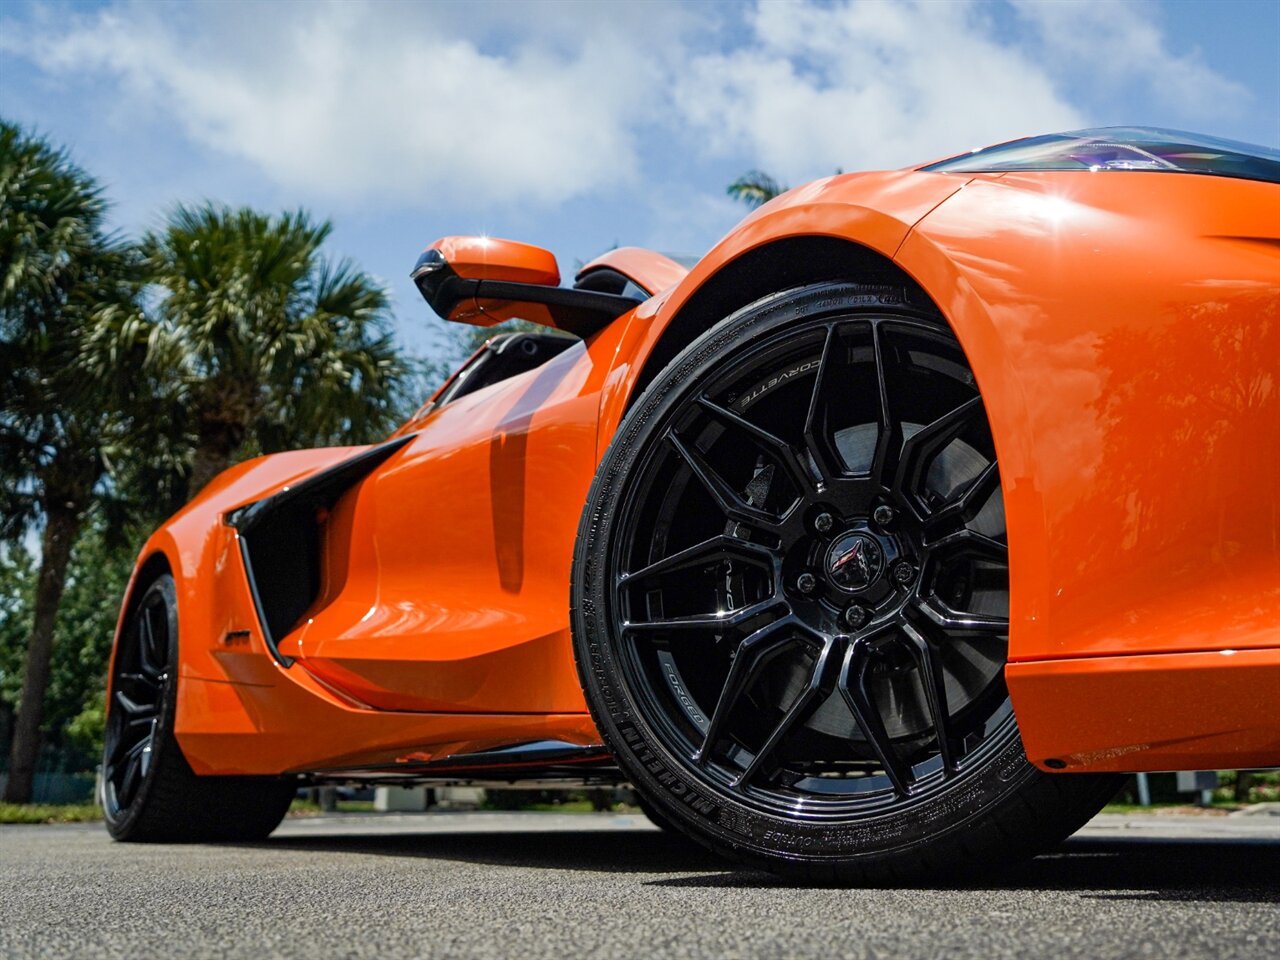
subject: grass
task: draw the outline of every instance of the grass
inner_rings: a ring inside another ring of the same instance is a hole
[[[44,804],[22,804],[0,803],[0,824],[38,824],[88,822],[102,820],[102,810],[94,804],[68,804],[64,805]]]
[[[594,808],[590,800],[569,800],[562,803],[535,803],[524,809],[538,812],[575,813],[594,813]]]
[[[309,816],[318,815],[323,812],[319,804],[307,799],[294,799],[288,811],[290,816]],[[343,813],[359,813],[374,812],[374,801],[358,801],[338,800],[334,812]]]
[[[1244,804],[1223,800],[1215,800],[1209,807],[1200,807],[1191,802],[1159,802],[1146,806],[1130,803],[1112,803],[1103,808],[1103,813],[1118,814],[1141,814],[1175,810],[1189,812],[1200,810],[1228,813],[1242,808]]]

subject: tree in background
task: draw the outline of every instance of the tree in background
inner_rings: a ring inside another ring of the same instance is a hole
[[[743,203],[751,209],[755,209],[791,189],[763,171],[751,170],[737,179],[726,188],[726,192],[730,197]],[[833,174],[839,177],[844,171],[838,167]]]
[[[86,362],[86,333],[99,323],[127,324],[138,312],[138,261],[133,249],[107,234],[104,224],[106,206],[99,185],[62,152],[8,122],[0,121],[0,534],[13,543],[38,528],[41,548],[25,651],[22,688],[14,723],[5,801],[25,802],[30,799],[53,655],[54,633],[72,550],[107,473],[110,447],[121,439],[130,425],[110,398],[136,377],[123,354],[109,370]]]
[[[177,209],[164,229],[132,248],[104,232],[105,203],[97,183],[58,150],[0,121],[0,532],[7,540],[0,552],[0,733],[12,737],[5,800],[29,801],[44,727],[48,746],[83,762],[101,736],[102,687],[116,613],[134,551],[125,547],[238,458],[295,447],[367,442],[383,436],[405,413],[406,364],[389,333],[386,294],[373,279],[346,261],[330,262],[319,254],[331,227],[300,213],[275,216],[212,205]],[[27,548],[33,530],[41,534],[38,560]]]
[[[31,626],[32,588],[35,582],[34,557],[19,544],[0,544],[0,745],[11,745],[15,712],[20,697],[26,646]]]
[[[86,529],[73,548],[55,630],[49,682],[43,710],[44,744],[40,769],[54,767],[72,772],[92,767],[100,754],[105,705],[102,694],[115,624],[133,560],[133,551],[115,542],[100,510],[94,509],[86,523]],[[30,633],[36,578],[31,554],[18,546],[0,551],[0,739],[11,736],[13,712],[20,700],[26,644]]]
[[[753,210],[790,189],[762,171],[752,170],[737,179],[726,188],[726,192],[730,197],[743,203]]]
[[[110,318],[94,332],[100,359],[145,344],[149,374],[156,383],[152,401],[166,413],[172,464],[181,463],[183,442],[190,450],[182,491],[189,498],[238,458],[295,447],[368,442],[382,437],[404,415],[406,366],[389,332],[387,294],[375,280],[346,261],[329,262],[319,252],[332,227],[301,212],[272,216],[249,209],[208,205],[176,208],[163,231],[146,236],[142,244],[148,278],[161,295],[142,320]]]

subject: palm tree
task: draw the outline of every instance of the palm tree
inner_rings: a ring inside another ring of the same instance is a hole
[[[768,174],[759,170],[751,170],[737,179],[726,188],[727,195],[742,202],[751,209],[755,209],[791,189]],[[837,168],[833,173],[838,176],[843,173],[842,168]]]
[[[790,189],[763,171],[751,170],[737,179],[727,187],[726,191],[729,196],[745,204],[751,209],[755,209]]]
[[[126,425],[111,397],[119,392],[112,384],[135,382],[127,354],[116,358],[110,377],[94,376],[85,360],[86,334],[97,322],[127,323],[137,312],[137,258],[131,249],[105,233],[105,204],[99,185],[62,152],[10,123],[0,120],[0,534],[12,541],[22,538],[36,524],[41,530],[41,549],[31,629],[27,640],[22,691],[14,728],[5,801],[26,802],[30,800],[53,649],[55,623],[66,580],[69,557],[107,471],[107,451]]]
[[[184,437],[189,454],[184,494],[193,495],[238,457],[298,446],[367,442],[382,435],[400,418],[406,368],[389,332],[387,295],[375,280],[346,261],[330,262],[319,253],[332,228],[328,222],[314,222],[302,211],[272,217],[250,209],[207,204],[197,207],[178,206],[162,232],[149,234],[142,243],[150,280],[158,287],[159,298],[142,324],[108,326],[97,331],[100,342],[146,344],[150,373],[159,381],[154,401],[165,409],[172,436]]]

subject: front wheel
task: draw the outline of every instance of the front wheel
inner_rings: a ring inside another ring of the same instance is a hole
[[[106,721],[101,796],[107,830],[119,841],[172,841],[255,840],[267,837],[283,819],[294,793],[292,784],[273,778],[197,776],[187,762],[173,733],[178,691],[178,623],[175,581],[163,573],[152,581],[129,612],[114,656]]]
[[[813,880],[889,879],[958,872],[1027,855],[1069,835],[1102,806],[1117,786],[1114,777],[1044,776],[1025,757],[1003,679],[1008,646],[1009,559],[996,450],[976,382],[957,340],[934,311],[907,306],[900,290],[826,283],[768,297],[720,323],[673,360],[630,411],[598,471],[582,521],[574,567],[573,628],[580,675],[595,720],[638,791],[665,817],[724,854]]]

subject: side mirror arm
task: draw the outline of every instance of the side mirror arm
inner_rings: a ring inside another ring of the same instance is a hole
[[[589,337],[641,302],[629,296],[510,281],[459,277],[438,249],[428,249],[419,259],[410,275],[429,306],[444,319],[481,326],[491,326],[509,319],[518,318],[562,330],[583,338]]]

